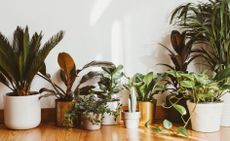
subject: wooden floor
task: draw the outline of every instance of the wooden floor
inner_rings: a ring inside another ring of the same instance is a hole
[[[202,133],[190,131],[190,137],[188,138],[178,137],[174,137],[166,135],[158,134],[154,133],[148,129],[141,127],[138,129],[126,129],[123,125],[111,126],[103,126],[101,130],[93,131],[89,131],[73,128],[75,129],[68,129],[57,127],[52,123],[43,123],[37,128],[32,129],[28,130],[21,130],[19,131],[6,129],[1,123],[0,128],[0,141],[181,141],[185,140],[194,141],[230,141],[230,128],[221,128],[221,131],[212,133]]]

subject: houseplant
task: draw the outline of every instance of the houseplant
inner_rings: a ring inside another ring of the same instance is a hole
[[[230,43],[229,44],[230,35],[229,37],[230,27],[230,13],[229,2],[226,0],[210,0],[207,2],[201,2],[197,4],[193,3],[184,4],[176,8],[173,12],[171,18],[171,23],[181,27],[189,33],[195,39],[195,43],[200,43],[205,44],[205,46],[197,48],[195,51],[200,54],[205,61],[204,65],[208,65],[215,73],[230,67],[230,53],[229,49]],[[224,104],[224,111],[222,121],[222,125],[226,126],[230,126],[230,115],[228,111],[230,111],[229,106],[230,108],[230,95],[226,94],[221,98],[225,101]]]
[[[138,128],[139,124],[140,114],[139,110],[138,112],[136,108],[137,106],[137,102],[136,91],[134,87],[130,87],[129,90],[130,92],[128,102],[128,111],[126,111],[122,112],[123,117],[124,121],[124,124],[126,128]]]
[[[98,98],[97,95],[93,94],[85,95],[77,95],[75,98],[76,101],[75,102],[74,107],[68,114],[73,117],[78,116],[80,115],[82,126],[84,129],[91,130],[96,130],[101,128],[101,124],[103,115],[104,114],[107,112],[109,113],[109,110],[104,99]]]
[[[192,129],[196,131],[207,132],[211,132],[218,131],[220,127],[221,116],[222,112],[222,106],[223,102],[220,98],[225,94],[225,92],[229,90],[229,85],[223,84],[221,82],[223,79],[223,75],[217,75],[220,77],[214,79],[210,77],[204,73],[197,74],[193,73],[188,73],[172,71],[170,71],[166,72],[181,80],[179,82],[180,85],[178,91],[185,94],[183,95],[191,99],[187,101],[187,103],[190,115],[190,117],[187,121],[182,118],[185,124],[184,126],[185,128],[188,124],[188,123],[191,118],[192,128]],[[182,116],[186,114],[186,111],[184,107],[176,103],[172,103],[172,104]],[[219,73],[223,73],[225,72],[221,72]]]
[[[99,82],[98,82],[100,90],[100,92],[98,90],[97,93],[102,93],[101,94],[97,96],[99,96],[107,101],[107,105],[110,110],[114,112],[106,113],[103,115],[102,124],[103,125],[110,125],[117,124],[117,121],[120,114],[121,105],[120,100],[118,95],[120,91],[124,89],[124,86],[122,82],[122,79],[124,79],[124,75],[123,70],[122,72],[123,67],[122,65],[118,65],[117,67],[108,68],[102,67],[103,72],[102,73],[102,77],[101,77]]]
[[[114,64],[110,62],[102,61],[93,61],[85,65],[80,69],[76,69],[75,63],[73,59],[69,54],[65,52],[61,52],[58,56],[58,63],[60,67],[60,77],[62,81],[65,85],[65,89],[62,88],[58,85],[53,82],[48,74],[41,76],[43,78],[49,82],[52,85],[53,89],[43,88],[40,91],[40,93],[46,92],[46,94],[42,96],[44,97],[52,95],[54,95],[58,98],[55,100],[56,110],[56,125],[58,126],[73,127],[78,123],[74,123],[74,119],[68,119],[66,123],[66,118],[72,118],[65,114],[68,113],[73,107],[75,102],[74,99],[74,93],[80,93],[80,89],[82,92],[83,90],[85,95],[91,93],[91,89],[95,86],[88,86],[81,88],[81,86],[90,80],[91,80],[102,75],[99,72],[91,71],[81,77],[78,84],[77,84],[75,88],[72,88],[72,87],[80,73],[84,70],[91,67],[106,67],[104,68],[114,67]]]
[[[40,33],[35,32],[30,38],[28,26],[24,29],[18,26],[14,32],[13,41],[11,45],[7,38],[0,32],[0,70],[0,81],[12,91],[12,92],[6,94],[4,98],[4,119],[5,124],[8,128],[15,129],[27,129],[35,127],[39,125],[41,120],[41,110],[38,92],[32,91],[30,90],[31,84],[36,74],[38,74],[45,66],[45,60],[50,51],[62,40],[63,36],[63,31],[61,31],[52,37],[42,46],[41,45],[42,35],[41,31]]]
[[[197,54],[193,54],[192,48],[194,41],[187,33],[186,31],[185,31],[181,33],[176,30],[172,30],[170,38],[172,49],[169,48],[162,44],[159,44],[163,47],[169,52],[170,60],[171,58],[172,65],[168,64],[159,64],[165,66],[172,70],[187,72],[188,65],[195,59],[201,55]],[[183,122],[180,117],[180,115],[176,110],[171,104],[173,101],[173,103],[177,101],[177,99],[181,99],[180,100],[178,104],[182,105],[187,108],[186,103],[187,99],[183,97],[182,93],[178,93],[177,89],[178,85],[177,79],[172,76],[172,75],[168,75],[164,77],[168,83],[166,84],[168,88],[169,89],[165,91],[170,93],[169,94],[166,98],[166,106],[169,107],[173,107],[168,109],[167,110],[167,119],[168,119],[173,122],[179,123],[183,123]],[[184,116],[186,116],[188,119],[189,115],[190,114],[188,114]],[[173,93],[172,89],[173,90],[175,91]]]
[[[155,93],[156,94],[163,90],[163,89],[160,84],[161,76],[153,73],[154,72],[150,72],[144,75],[145,74],[136,73],[130,80],[130,85],[134,87],[137,93],[138,107],[139,110],[141,114],[141,117],[140,122],[143,124],[147,123],[145,122],[153,123],[156,107],[156,101],[153,97]]]

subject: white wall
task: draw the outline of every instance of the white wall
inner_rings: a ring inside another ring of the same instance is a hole
[[[170,33],[170,28],[168,24],[168,21],[170,13],[176,6],[185,2],[190,2],[191,0],[134,0],[0,0],[0,15],[1,19],[0,26],[0,31],[10,38],[17,25],[23,26],[28,25],[30,29],[31,33],[37,31],[43,30],[45,40],[58,31],[62,29],[66,32],[64,39],[52,52],[46,60],[49,73],[54,74],[59,69],[56,60],[58,52],[63,51],[69,52],[74,58],[76,62],[76,66],[80,67],[92,60],[106,60],[124,64],[126,72],[131,75],[137,72],[141,72],[144,73],[151,70],[159,72],[163,70],[163,67],[155,65],[162,62],[166,63],[169,62],[167,52],[158,45],[159,42],[169,45],[168,37]],[[53,107],[53,98],[42,99],[42,107]],[[44,81],[37,79],[33,85],[33,89],[38,90],[42,85],[47,85]],[[3,94],[7,91],[5,87],[0,87],[1,94]],[[0,98],[0,108],[2,108],[3,102],[2,98]]]

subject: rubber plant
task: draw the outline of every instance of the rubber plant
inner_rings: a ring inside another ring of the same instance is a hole
[[[159,64],[166,66],[171,69],[174,70],[180,71],[187,72],[188,65],[197,57],[200,55],[192,55],[192,47],[194,40],[186,34],[186,31],[185,31],[181,33],[179,31],[175,30],[174,29],[171,33],[171,38],[170,36],[171,44],[173,49],[171,49],[162,44],[159,44],[163,47],[169,52],[169,55],[173,64],[174,65],[164,64],[165,63]]]
[[[60,54],[59,52],[58,58],[57,60],[60,67],[60,72],[59,74],[62,81],[65,85],[65,89],[62,88],[54,82],[51,79],[49,74],[43,75],[43,78],[49,82],[52,85],[53,89],[43,88],[39,91],[42,93],[43,92],[49,92],[43,96],[47,97],[46,96],[54,95],[59,99],[63,100],[64,101],[70,101],[74,99],[74,94],[79,93],[81,91],[85,93],[81,93],[86,95],[90,93],[91,93],[91,89],[95,87],[93,85],[81,87],[83,83],[85,83],[88,81],[93,79],[94,78],[99,77],[102,75],[98,72],[94,71],[90,71],[86,74],[85,74],[80,78],[79,82],[75,88],[72,88],[73,85],[75,81],[79,76],[82,71],[88,68],[93,67],[114,67],[114,64],[110,62],[104,61],[93,61],[85,65],[80,69],[76,69],[76,67],[75,63],[73,59],[69,54],[65,52],[61,52]]]
[[[38,93],[39,92],[31,92],[30,90],[32,81],[33,81],[36,74],[44,75],[40,71],[44,70],[45,66],[45,60],[49,53],[62,39],[64,34],[62,30],[53,36],[46,42],[41,46],[41,41],[43,36],[42,32],[39,33],[35,32],[30,38],[28,26],[24,29],[18,26],[14,32],[13,41],[11,45],[9,41],[1,32],[0,35],[0,81],[12,91],[13,95],[20,96],[25,96]]]

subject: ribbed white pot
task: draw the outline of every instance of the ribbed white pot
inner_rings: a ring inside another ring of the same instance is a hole
[[[88,118],[84,117],[83,118],[82,125],[84,129],[89,130],[97,130],[101,128],[101,123],[92,123]],[[99,115],[97,114],[91,113],[87,113],[89,114],[88,117],[93,118],[99,120],[101,120],[102,116],[100,113]]]
[[[103,115],[102,124],[103,125],[114,125],[118,123],[118,117],[115,121],[115,119],[114,115],[106,113]],[[119,102],[117,101],[113,101],[115,102],[107,102],[107,105],[109,109],[115,112],[116,112],[117,108],[118,110]]]
[[[224,101],[223,106],[223,111],[221,121],[221,126],[230,126],[230,93],[227,93],[220,98]]]
[[[41,95],[37,94],[36,95],[20,96],[13,96],[5,95],[4,98],[4,122],[6,126],[7,127],[11,129],[28,129],[36,127],[40,124],[41,120],[41,107],[39,97]]]
[[[196,131],[205,132],[214,132],[219,130],[220,129],[220,125],[222,112],[223,102],[213,103],[200,103],[198,104],[187,101],[187,104],[191,118],[192,129]]]
[[[123,118],[125,127],[128,128],[133,129],[134,128],[138,128],[139,124],[140,114],[140,112],[123,112]]]

